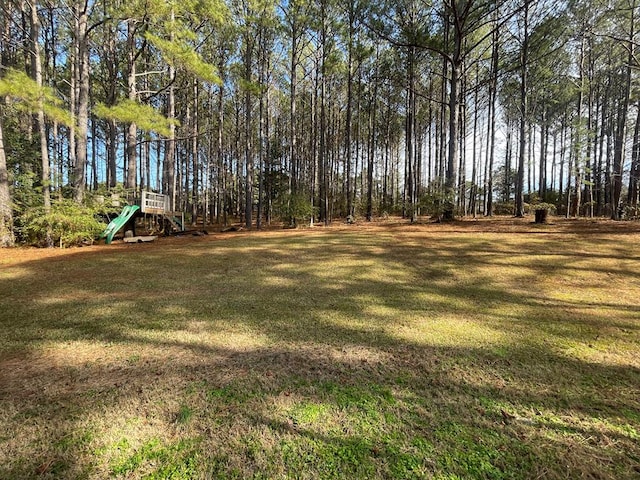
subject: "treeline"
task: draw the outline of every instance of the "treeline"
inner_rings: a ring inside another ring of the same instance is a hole
[[[88,205],[112,192],[137,195],[144,189],[169,194],[174,209],[187,212],[193,220],[225,223],[232,217],[259,228],[276,217],[294,222],[304,218],[327,223],[338,217],[401,214],[413,221],[426,214],[448,219],[458,215],[526,214],[527,203],[544,203],[563,214],[613,217],[637,216],[640,172],[640,99],[638,95],[637,0],[581,0],[560,2],[548,0],[380,0],[290,0],[180,0],[4,0],[0,9],[0,243],[8,245],[35,209],[48,216],[60,204]]]

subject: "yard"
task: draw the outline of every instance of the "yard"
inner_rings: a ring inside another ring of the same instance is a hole
[[[219,233],[201,237],[161,238],[150,244],[113,244],[70,249],[0,249],[0,478],[395,478],[482,478],[493,479],[576,478],[623,479],[640,478],[640,223],[553,219],[552,225],[533,225],[529,220],[499,219],[413,226],[397,221],[309,229]]]

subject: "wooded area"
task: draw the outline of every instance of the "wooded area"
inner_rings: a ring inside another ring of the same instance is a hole
[[[35,219],[71,204],[91,206],[110,192],[135,194],[147,190],[170,195],[173,210],[186,211],[193,221],[226,223],[231,217],[258,229],[276,217],[291,220],[311,217],[326,224],[338,217],[400,214],[412,221],[425,214],[448,220],[461,215],[525,214],[528,204],[541,203],[566,216],[606,216],[615,219],[638,217],[640,165],[640,99],[638,95],[637,0],[598,1],[504,0],[369,1],[363,0],[231,0],[131,0],[5,0],[0,13],[0,245],[11,245]]]

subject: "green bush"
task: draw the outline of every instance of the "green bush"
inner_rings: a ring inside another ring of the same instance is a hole
[[[308,196],[301,194],[292,194],[290,195],[283,195],[275,205],[280,216],[283,221],[290,221],[292,225],[296,224],[297,220],[309,220],[317,214],[317,208],[313,206]]]
[[[640,219],[640,206],[626,205],[623,210],[623,214],[622,217],[623,219],[632,220],[636,220]]]
[[[63,247],[85,244],[92,244],[94,240],[105,228],[105,224],[98,220],[93,209],[79,205],[71,200],[62,200],[53,203],[49,213],[45,213],[44,207],[36,207],[28,209],[20,218],[21,227],[20,232],[24,241],[30,244],[40,246],[50,246],[57,245]]]
[[[511,201],[507,202],[493,202],[493,215],[513,215],[515,210],[515,206],[514,202]]]
[[[454,210],[454,216],[458,216],[462,213],[455,208],[454,196],[450,192],[448,193],[438,189],[433,189],[435,190],[426,193],[420,198],[419,205],[423,214],[426,214],[439,221],[441,220],[446,210]]]
[[[536,202],[538,203],[534,203],[526,204],[525,210],[529,213],[533,213],[537,210],[547,210],[551,212],[551,213],[555,213],[556,211],[556,206],[553,204],[548,203],[544,202]]]

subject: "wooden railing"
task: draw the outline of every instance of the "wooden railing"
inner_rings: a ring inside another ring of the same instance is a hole
[[[170,205],[169,196],[150,192],[143,191],[142,194],[141,206],[141,210],[143,213],[158,214],[164,214],[170,212]]]

